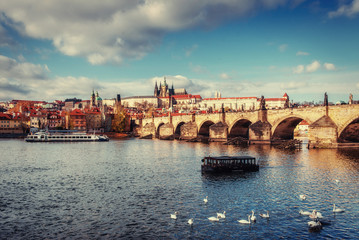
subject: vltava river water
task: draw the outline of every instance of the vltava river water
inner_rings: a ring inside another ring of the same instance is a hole
[[[359,150],[307,150],[285,151],[265,146],[236,147],[212,143],[208,144],[173,141],[147,140],[134,139],[92,143],[31,143],[15,140],[0,140],[0,239],[222,239],[359,239]],[[260,172],[223,176],[202,175],[200,169],[201,158],[210,155],[252,155],[260,160]],[[309,231],[307,224],[309,217],[300,215],[298,210],[311,211],[315,209],[322,213],[324,226],[320,232]],[[253,209],[258,222],[248,225],[239,224],[237,220],[246,219]],[[210,222],[208,218],[226,210],[226,218],[216,222]],[[332,209],[334,203],[339,207],[345,209],[344,213],[333,214]],[[270,219],[261,219],[258,214],[269,210]],[[179,211],[177,220],[171,219],[170,214]],[[299,194],[307,194],[307,199],[303,201],[299,199]],[[189,217],[194,219],[193,227],[187,224]],[[203,199],[208,195],[208,203],[204,204]]]

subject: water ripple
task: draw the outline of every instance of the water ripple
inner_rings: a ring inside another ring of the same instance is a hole
[[[59,144],[30,144],[17,140],[2,141],[0,147],[4,153],[0,161],[0,239],[282,239],[353,239],[358,238],[359,220],[359,157],[358,150],[304,150],[287,152],[265,146],[253,146],[242,148],[215,143],[211,144],[132,139],[128,140],[111,141],[105,144],[89,143]],[[260,172],[226,175],[202,175],[200,171],[200,158],[209,155],[252,155],[260,159]],[[309,231],[307,223],[310,219],[299,214],[299,210],[311,211],[315,209],[323,214],[323,229],[317,232]],[[257,217],[257,222],[250,225],[240,225],[237,220],[246,219],[253,209]],[[216,222],[210,222],[208,218],[226,210],[226,218]],[[341,214],[332,214],[333,202],[347,211]],[[268,210],[271,216],[268,220],[260,218],[259,214]],[[177,220],[171,219],[169,214],[179,211]],[[299,194],[307,194],[307,200],[303,201],[299,199]],[[192,228],[187,223],[188,218],[195,218]],[[210,201],[206,204],[202,201],[206,195]]]

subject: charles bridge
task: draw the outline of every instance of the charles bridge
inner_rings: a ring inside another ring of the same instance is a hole
[[[238,137],[247,138],[250,144],[270,144],[275,141],[293,139],[295,127],[303,120],[309,122],[308,135],[308,147],[313,148],[335,148],[345,146],[352,146],[358,144],[359,140],[359,104],[351,104],[347,105],[321,106],[299,108],[288,108],[267,110],[263,109],[245,112],[227,112],[199,114],[179,115],[174,114],[164,117],[159,117],[145,118],[137,121],[140,136],[150,136],[161,139],[193,139],[199,137],[206,137],[211,141],[227,141],[228,138]]]

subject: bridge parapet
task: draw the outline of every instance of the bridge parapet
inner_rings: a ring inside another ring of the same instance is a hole
[[[210,126],[219,123],[221,123],[226,126],[221,134],[216,129],[216,135],[221,137],[230,135],[234,130],[239,134],[244,135],[247,127],[248,138],[254,140],[257,138],[254,130],[250,126],[259,121],[267,124],[261,124],[262,132],[265,136],[266,141],[271,141],[275,138],[284,139],[292,138],[294,129],[299,122],[305,120],[310,124],[318,122],[309,129],[309,134],[314,142],[318,143],[328,141],[328,136],[322,135],[325,131],[320,124],[324,124],[325,121],[316,122],[326,115],[326,107],[322,106],[316,106],[316,107],[273,109],[266,110],[265,117],[263,111],[233,112],[219,113],[194,114],[148,118],[142,119],[142,128],[148,124],[153,123],[145,128],[146,133],[153,132],[153,127],[158,134],[160,127],[166,124],[172,123],[174,133],[180,134],[184,138],[191,138],[199,134],[206,134],[210,135]],[[349,124],[359,119],[359,105],[350,105],[328,106],[328,118],[332,121],[334,127],[329,130],[334,133],[329,137],[334,144]],[[255,129],[257,131],[260,124],[257,124]],[[320,128],[324,131],[319,130]]]

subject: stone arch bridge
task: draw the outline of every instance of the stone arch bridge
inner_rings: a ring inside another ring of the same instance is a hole
[[[293,139],[295,127],[304,119],[309,123],[308,138],[308,146],[311,148],[334,148],[339,147],[348,143],[359,143],[359,105],[336,105],[334,106],[321,106],[301,108],[292,108],[269,110],[262,110],[243,112],[228,112],[186,115],[171,115],[164,117],[155,117],[138,120],[137,124],[140,126],[140,137],[151,135],[161,139],[172,139],[176,137],[183,139],[192,139],[201,136],[208,137],[210,141],[225,141],[229,138],[234,137],[241,137],[247,139],[252,144],[271,144],[273,141]]]

